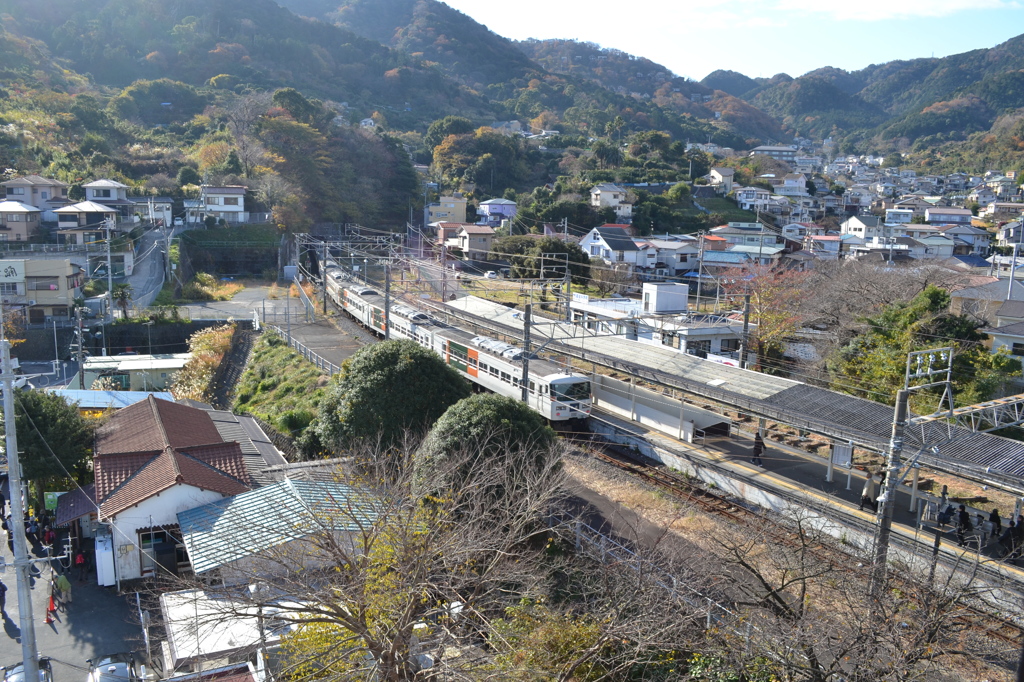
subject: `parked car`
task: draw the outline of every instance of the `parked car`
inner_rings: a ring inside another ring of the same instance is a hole
[[[488,271],[484,274],[484,278],[489,279],[498,279],[498,273],[495,271]]]
[[[2,668],[4,682],[25,682],[24,667],[22,662],[18,662]],[[40,682],[53,682],[52,669],[50,663],[50,659],[45,657],[40,657],[39,662],[39,676]]]
[[[179,217],[177,217],[173,219],[173,226],[177,227],[179,226],[183,226],[183,218]]]
[[[142,682],[144,675],[140,676],[132,653],[123,652],[99,657],[95,659],[88,659],[89,673],[86,682]]]

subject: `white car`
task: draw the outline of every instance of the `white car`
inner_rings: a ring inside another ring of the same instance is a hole
[[[487,279],[498,279],[498,275],[497,272],[493,271],[489,271],[484,274],[484,278]]]

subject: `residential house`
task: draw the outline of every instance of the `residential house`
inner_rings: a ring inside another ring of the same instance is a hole
[[[996,353],[1004,351],[1024,362],[1024,322],[1018,322],[997,327],[981,329],[991,337],[991,352]]]
[[[613,208],[617,218],[627,224],[632,220],[632,204],[625,189],[611,183],[602,183],[593,187],[590,191],[590,205],[595,208]]]
[[[745,210],[758,210],[765,206],[770,202],[771,196],[771,192],[759,187],[746,187],[736,186],[734,190],[734,197],[739,207]]]
[[[26,310],[28,324],[43,325],[55,319],[68,320],[76,298],[81,298],[84,281],[83,270],[68,259],[0,259],[0,296],[5,307]]]
[[[492,246],[495,234],[494,229],[486,225],[474,225],[464,224],[450,246],[454,246],[460,250],[464,258],[472,260],[487,260]]]
[[[954,255],[970,255],[984,257],[988,255],[991,246],[992,236],[987,230],[969,225],[946,225],[937,227],[942,235],[953,240],[955,245],[954,250]]]
[[[134,212],[142,217],[144,220],[160,226],[170,227],[173,223],[173,199],[169,197],[161,197],[147,196],[145,197],[130,197],[127,199],[135,205]]]
[[[191,357],[191,353],[175,353],[173,354],[152,354],[100,356],[87,357],[84,361],[84,385],[90,389],[95,381],[102,378],[111,382],[121,391],[164,391],[170,387],[177,372],[182,369]],[[77,379],[73,379],[70,383],[74,385]]]
[[[66,402],[76,406],[82,416],[89,418],[102,418],[113,412],[124,408],[146,399],[151,395],[160,400],[175,402],[174,396],[169,392],[126,391],[116,390],[85,390],[65,388],[47,388],[46,391],[64,398]]]
[[[95,537],[95,559],[98,584],[105,586],[156,575],[158,570],[174,574],[190,568],[177,519],[178,513],[247,491],[258,484],[257,472],[268,465],[285,463],[278,451],[256,446],[248,434],[260,434],[260,443],[267,440],[252,418],[238,417],[229,422],[214,420],[218,413],[150,397],[114,413],[96,432],[93,465],[95,483],[58,498],[57,524],[71,524],[73,536]]]
[[[1017,192],[1017,184],[1014,179],[1000,175],[989,178],[985,181],[985,185],[994,192],[998,198],[1006,198],[1011,196]]]
[[[223,186],[201,185],[200,197],[196,199],[185,200],[184,204],[186,215],[186,222],[192,224],[199,224],[204,222],[207,217],[212,217],[230,224],[244,223],[248,221],[249,216],[245,208],[245,200],[246,186]]]
[[[892,225],[910,224],[914,215],[914,211],[910,209],[894,208],[890,208],[885,211],[884,223]]]
[[[638,265],[646,266],[646,262],[640,262],[641,251],[627,230],[628,226],[607,224],[592,229],[581,241],[580,245],[587,254],[593,258],[599,258],[609,265],[616,267],[623,265],[631,270]]]
[[[435,235],[437,244],[447,246],[452,244],[464,227],[472,227],[476,225],[472,223],[440,221],[428,224],[428,226]]]
[[[969,225],[973,216],[972,212],[968,209],[963,208],[943,207],[930,207],[925,210],[925,221],[931,224],[964,224]]]
[[[985,282],[977,285],[956,290],[950,292],[950,312],[957,315],[969,315],[990,325],[997,324],[997,315],[1002,305],[1009,300],[1015,300],[1024,301],[1024,285],[1017,280],[1001,279],[991,277]]]
[[[1024,216],[1024,203],[1018,202],[1005,202],[997,201],[989,204],[978,213],[982,216],[993,217],[1002,217],[1012,219],[1018,219]]]
[[[753,148],[750,152],[750,156],[759,155],[764,155],[773,158],[791,163],[795,161],[797,149],[791,146],[781,146],[763,145]]]
[[[185,549],[195,575],[209,577],[215,573],[218,581],[230,585],[248,582],[254,574],[269,575],[319,569],[337,559],[330,549],[325,549],[324,540],[329,535],[334,541],[350,547],[357,544],[354,536],[374,521],[376,513],[370,503],[359,504],[359,495],[349,486],[334,480],[296,480],[287,479],[176,513]],[[277,560],[265,561],[271,553]]]
[[[457,192],[450,196],[441,196],[437,202],[429,204],[427,208],[427,224],[438,222],[459,223],[465,223],[467,218],[467,200],[461,193]]]
[[[1024,243],[1024,221],[1018,220],[1005,223],[998,228],[996,239],[998,245],[1001,246]]]
[[[867,241],[875,237],[892,236],[893,228],[885,225],[879,216],[856,215],[848,218],[840,224],[840,233],[843,235],[852,235],[858,237]]]
[[[517,214],[517,207],[516,202],[502,198],[494,198],[479,203],[478,213],[483,215],[483,222],[492,226],[500,225],[505,220],[510,220]]]
[[[374,119],[369,117],[361,120],[359,124],[361,128],[368,129],[372,129],[376,128],[376,123]]]
[[[728,194],[732,191],[735,171],[731,168],[720,167],[711,169],[707,177],[710,185],[716,188],[723,194]]]
[[[38,207],[41,212],[41,220],[49,222],[57,222],[57,217],[53,210],[68,205],[68,185],[60,181],[35,175],[20,176],[1,183],[0,187],[4,187],[6,199],[21,202],[28,205]]]
[[[790,197],[803,197],[807,196],[807,177],[801,173],[789,173],[781,178],[782,182],[776,186],[776,193],[783,196]]]
[[[975,203],[981,206],[987,206],[993,202],[997,201],[998,197],[996,193],[988,187],[984,185],[980,185],[971,190],[967,196],[968,203]]]
[[[10,242],[27,241],[38,233],[42,212],[38,208],[21,202],[7,199],[0,202],[0,242]]]
[[[856,213],[863,209],[868,209],[872,204],[876,196],[869,188],[863,185],[855,185],[847,189],[842,198],[843,198],[845,211],[849,213]]]
[[[821,260],[837,260],[840,252],[841,236],[832,234],[834,235],[809,235],[804,239],[803,250],[813,255]]]
[[[105,226],[114,224],[119,212],[114,208],[93,201],[84,201],[53,210],[58,218],[58,235],[64,234],[65,238],[61,243],[85,243],[84,233],[104,234]],[[74,234],[83,235],[81,240],[75,241],[68,238]]]
[[[645,240],[656,249],[655,275],[672,277],[679,276],[694,268],[698,260],[699,250],[696,240],[690,239],[684,241],[653,238]]]
[[[795,222],[783,225],[781,229],[781,235],[786,239],[801,242],[807,235],[816,235],[825,233],[825,229],[814,223],[803,223]]]
[[[82,186],[86,194],[85,201],[94,202],[114,209],[119,217],[123,219],[131,217],[135,207],[134,203],[128,200],[127,195],[128,186],[116,181],[108,179],[101,179],[87,183]]]
[[[714,228],[709,232],[713,235],[725,238],[729,247],[736,246],[751,246],[756,247],[760,245],[773,247],[781,245],[785,242],[774,229],[766,229],[762,224],[747,224],[731,223],[724,226]]]

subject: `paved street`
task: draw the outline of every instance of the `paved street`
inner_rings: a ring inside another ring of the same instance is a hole
[[[58,613],[54,624],[45,624],[50,592],[50,568],[43,562],[36,565],[41,569],[41,576],[33,581],[32,604],[38,650],[42,656],[52,657],[54,682],[84,682],[86,675],[86,660],[103,654],[130,650],[141,651],[141,631],[129,602],[134,603],[134,595],[118,596],[113,588],[98,587],[95,583],[95,574],[91,573],[85,585],[72,578],[73,602],[66,613]],[[12,565],[13,557],[6,542],[2,542],[2,556],[7,565],[0,576],[8,588],[3,625],[4,633],[0,637],[0,666],[22,661],[16,579]]]

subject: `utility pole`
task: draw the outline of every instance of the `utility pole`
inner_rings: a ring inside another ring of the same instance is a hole
[[[444,240],[443,232],[442,231],[441,258],[441,298],[442,302],[447,302],[447,286],[446,263],[446,245],[443,240]]]
[[[746,364],[748,341],[749,319],[751,294],[745,294],[745,299],[743,321],[743,328],[739,353],[740,351],[740,369],[746,369]]]
[[[1013,246],[1012,257],[1009,280],[1007,289],[1006,300],[1011,300],[1016,267],[1019,243],[1014,243]]]
[[[77,358],[79,370],[79,389],[85,390],[84,375],[83,347],[84,345],[84,332],[82,326],[82,319],[81,308],[76,308],[75,312],[76,316],[77,344]]]
[[[107,281],[108,287],[107,291],[109,301],[111,321],[113,318],[113,292],[112,275],[111,236],[113,225],[113,219],[109,218],[105,220],[105,224],[107,235],[106,243],[107,249]]]
[[[531,339],[531,322],[532,304],[526,304],[524,307],[524,332],[523,363],[521,385],[521,398],[523,402],[529,404],[529,359]]]
[[[697,278],[697,299],[696,303],[697,311],[701,311],[700,305],[701,293],[703,284],[702,275],[702,266],[704,247],[704,242],[705,230],[698,231],[698,255]]]
[[[878,523],[874,545],[872,575],[869,594],[875,604],[881,596],[886,576],[888,548],[897,487],[899,480],[899,472],[903,442],[903,436],[907,421],[909,390],[905,388],[898,391],[896,399],[891,437],[887,462],[885,486],[879,501]]]
[[[22,655],[25,680],[39,680],[38,656],[34,626],[29,570],[32,564],[28,555],[25,531],[25,512],[23,506],[21,472],[15,424],[14,385],[15,376],[11,365],[10,342],[3,338],[0,342],[2,349],[2,370],[3,402],[11,511],[9,530],[13,535],[14,561],[17,584]]]

